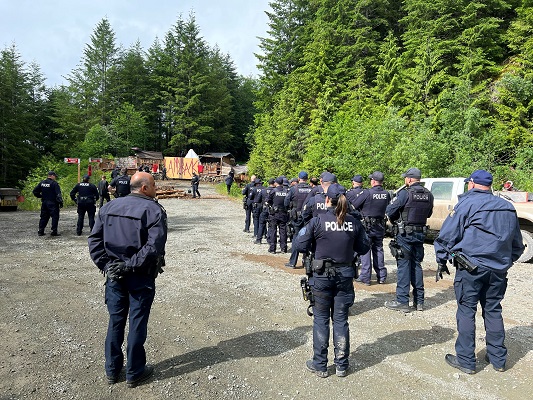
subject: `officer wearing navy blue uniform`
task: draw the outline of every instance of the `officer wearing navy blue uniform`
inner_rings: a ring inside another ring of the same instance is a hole
[[[309,223],[300,230],[294,244],[300,252],[314,252],[313,273],[309,281],[315,302],[313,309],[314,318],[313,323],[313,358],[306,363],[307,369],[322,377],[327,377],[328,352],[330,329],[330,318],[333,323],[334,362],[336,366],[336,374],[341,377],[346,376],[349,365],[350,343],[348,317],[348,311],[354,300],[353,278],[355,274],[352,264],[354,253],[365,254],[369,249],[368,239],[361,222],[348,213],[348,205],[345,196],[345,189],[340,185],[335,183],[328,187],[326,200],[327,212],[319,214],[311,219]]]
[[[464,182],[468,182],[468,191],[460,195],[452,213],[445,220],[439,235],[434,243],[437,263],[437,282],[442,276],[442,272],[449,272],[446,264],[449,259],[457,268],[454,285],[458,308],[456,313],[458,336],[455,344],[456,356],[448,354],[444,357],[448,364],[468,374],[475,373],[476,364],[475,343],[475,319],[478,301],[481,305],[486,333],[486,350],[485,361],[490,362],[496,370],[501,372],[505,370],[507,355],[507,350],[504,343],[505,333],[501,303],[506,292],[508,271],[525,250],[515,209],[511,203],[492,194],[491,187],[493,178],[491,174],[484,170],[476,170]]]
[[[197,172],[193,172],[193,177],[192,175],[191,182],[192,192],[193,198],[196,198],[198,195],[198,198],[202,198],[198,189],[199,185],[199,180],[200,182],[199,176],[195,173]]]
[[[82,182],[76,184],[70,193],[70,197],[77,205],[77,210],[78,216],[76,232],[79,237],[82,233],[85,213],[88,215],[89,227],[91,231],[95,222],[96,202],[99,198],[98,190],[96,186],[89,182],[90,176],[84,174]]]
[[[254,229],[253,228],[254,237],[255,241],[258,237],[259,225],[259,221],[260,215],[262,211],[262,191],[264,188],[261,179],[257,178],[256,177],[253,188],[250,191],[250,198],[252,202],[252,217]]]
[[[351,180],[352,184],[352,188],[347,191],[346,196],[348,200],[352,205],[354,204],[357,197],[364,189],[363,188],[363,180],[361,175],[356,175]]]
[[[352,204],[356,210],[360,211],[363,223],[371,244],[371,250],[365,254],[361,256],[361,269],[359,277],[355,280],[367,285],[370,285],[372,267],[374,269],[378,283],[384,284],[387,277],[387,271],[384,260],[383,240],[385,233],[385,211],[390,201],[390,195],[382,186],[384,178],[383,172],[375,171],[369,177],[371,180],[371,188],[363,191],[356,197]]]
[[[287,251],[287,234],[286,225],[288,221],[288,214],[284,204],[284,201],[287,195],[287,190],[283,185],[283,177],[278,177],[275,181],[275,189],[269,194],[268,203],[271,208],[271,227],[269,247],[269,253],[275,253],[276,251],[278,230],[279,230],[280,246],[281,252],[286,253]]]
[[[294,227],[294,238],[298,235],[299,230],[303,227],[304,223],[302,212],[304,202],[311,190],[312,189],[307,182],[308,178],[308,173],[305,171],[301,171],[298,176],[298,182],[296,185],[291,187],[285,200],[285,205],[289,211],[289,217]],[[293,245],[289,262],[285,264],[286,267],[291,268],[296,268],[298,260],[298,252]]]
[[[311,218],[315,217],[319,214],[327,212],[327,207],[325,201],[327,188],[334,183],[338,181],[335,175],[329,172],[324,172],[321,176],[321,185],[315,188],[315,193],[316,194],[312,195],[313,191],[312,189],[310,193],[311,196],[308,195],[307,199],[303,207],[302,211],[302,215],[304,222],[308,222]]]
[[[165,246],[167,238],[167,218],[165,210],[154,200],[156,195],[155,181],[151,174],[143,172],[136,172],[131,179],[132,194],[107,203],[100,209],[94,228],[88,240],[90,255],[97,267],[107,275],[105,294],[105,300],[110,316],[105,345],[105,367],[108,384],[117,383],[124,361],[122,347],[127,319],[129,313],[129,333],[127,339],[127,349],[126,379],[129,387],[134,387],[148,378],[153,372],[153,366],[146,364],[146,356],[144,345],[147,335],[147,326],[151,307],[155,294],[155,279],[164,264]]]
[[[59,184],[56,182],[57,174],[53,171],[49,171],[46,179],[40,182],[33,190],[33,195],[41,199],[42,203],[41,208],[38,235],[43,237],[44,231],[51,217],[51,236],[59,236],[58,229],[58,225],[60,213],[59,209],[63,207],[63,202],[62,195]]]
[[[252,202],[250,199],[250,191],[254,188],[256,176],[252,174],[250,183],[245,186],[242,191],[242,195],[244,196],[243,201],[245,209],[245,226],[243,231],[250,234],[250,227],[252,216]]]
[[[115,191],[116,197],[124,197],[131,193],[130,184],[130,178],[127,173],[127,168],[122,168],[119,176],[115,177],[111,182],[109,186],[109,190],[113,189],[117,190]]]
[[[259,228],[256,237],[255,244],[261,244],[263,237],[266,237],[268,243],[270,244],[270,224],[271,226],[270,217],[269,207],[268,201],[270,193],[274,190],[275,186],[275,179],[269,179],[267,187],[263,187],[261,193],[261,211],[259,217]]]
[[[397,252],[397,277],[396,300],[385,302],[385,308],[407,312],[412,310],[409,306],[409,295],[410,283],[413,287],[413,306],[416,310],[423,311],[424,291],[423,273],[421,263],[424,257],[424,245],[427,218],[432,214],[434,199],[432,193],[420,184],[421,172],[418,168],[411,168],[403,174],[405,186],[386,208],[386,214],[389,220],[396,224],[394,228],[397,232],[395,236],[396,241],[401,250],[401,254]]]

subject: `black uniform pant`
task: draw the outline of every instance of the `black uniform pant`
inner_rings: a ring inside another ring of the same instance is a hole
[[[287,252],[287,234],[286,227],[288,219],[288,213],[279,211],[273,214],[271,220],[272,223],[270,236],[269,249],[270,252],[275,252],[277,244],[277,234],[279,229],[280,247],[282,252]]]
[[[76,234],[81,235],[83,229],[85,213],[87,213],[88,217],[89,225],[91,232],[94,225],[95,219],[96,207],[94,203],[90,203],[86,204],[79,203],[77,209],[78,216]]]
[[[252,203],[247,203],[247,206],[245,210],[245,226],[244,231],[249,232],[251,220],[252,208]]]
[[[57,232],[58,227],[59,215],[59,206],[57,202],[53,201],[43,201],[42,203],[40,216],[39,227],[39,233],[44,233],[44,230],[47,225],[50,218],[52,219],[51,228],[51,232]]]
[[[258,236],[259,231],[260,219],[260,215],[262,211],[262,209],[261,204],[257,203],[253,203],[252,206],[252,214],[254,229],[254,237],[255,237],[260,240],[260,236]]]
[[[196,196],[201,197],[200,192],[198,190],[198,186],[200,185],[196,184],[192,184],[192,192],[193,198],[196,198]]]

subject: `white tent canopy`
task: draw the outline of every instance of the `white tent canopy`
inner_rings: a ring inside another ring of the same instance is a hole
[[[185,158],[194,158],[198,159],[199,158],[197,154],[195,153],[193,149],[189,149],[188,153],[186,154]]]

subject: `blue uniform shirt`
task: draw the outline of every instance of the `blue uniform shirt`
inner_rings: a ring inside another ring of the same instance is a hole
[[[354,252],[361,254],[365,254],[369,249],[369,241],[366,233],[360,221],[348,214],[342,227],[337,224],[337,219],[333,208],[328,208],[326,213],[321,214],[311,219],[308,224],[301,229],[295,241],[294,245],[299,252],[305,252],[314,250],[316,260],[331,258],[335,263],[344,264],[350,267],[343,272],[343,276],[353,276],[353,269],[351,265],[354,258]]]
[[[434,244],[437,262],[444,263],[450,258],[450,253],[461,253],[471,262],[476,265],[504,271],[510,268],[523,252],[524,247],[516,211],[511,203],[494,195],[489,191],[474,188],[465,193],[458,196],[458,201],[453,211],[445,220],[439,235]]]
[[[146,269],[153,266],[159,256],[164,256],[167,236],[167,216],[163,207],[152,198],[139,194],[131,194],[125,197],[117,199],[105,204],[100,210],[91,234],[88,239],[90,256],[99,269],[105,271],[110,261],[124,261],[126,266],[133,267],[134,271]]]
[[[383,218],[385,215],[385,211],[390,201],[390,196],[388,192],[383,189],[381,185],[376,185],[369,189],[363,191],[351,202],[354,208],[361,211],[362,217]]]
[[[41,198],[43,202],[62,203],[62,196],[59,184],[55,180],[48,178],[39,183],[33,190],[34,196]]]

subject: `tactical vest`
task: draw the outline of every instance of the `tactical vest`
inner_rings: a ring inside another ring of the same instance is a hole
[[[405,189],[408,193],[408,199],[401,213],[401,219],[406,225],[421,226],[425,225],[427,221],[427,218],[432,208],[431,193],[429,190],[419,185],[414,185]]]

